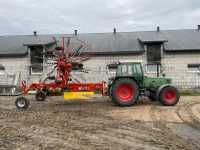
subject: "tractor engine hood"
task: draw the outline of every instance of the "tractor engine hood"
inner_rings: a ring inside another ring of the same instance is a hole
[[[161,86],[161,85],[170,84],[171,84],[171,79],[162,77],[146,77],[145,75],[144,80],[144,86],[147,88],[157,88]]]

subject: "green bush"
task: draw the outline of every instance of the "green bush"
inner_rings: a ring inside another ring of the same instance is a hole
[[[200,96],[200,90],[181,90],[180,92],[181,96]]]

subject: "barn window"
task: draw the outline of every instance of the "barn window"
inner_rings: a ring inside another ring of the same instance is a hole
[[[146,73],[152,73],[157,75],[157,77],[159,77],[161,73],[161,64],[157,63],[155,64],[147,64],[146,67]]]
[[[59,50],[60,51],[63,49],[60,47],[56,47],[56,45],[49,45],[45,47],[46,49],[45,60],[47,64],[51,64],[54,65],[55,63],[56,58],[54,52],[54,50]]]
[[[128,65],[128,75],[132,75],[133,73],[133,69],[132,65]]]
[[[0,75],[4,75],[5,73],[5,67],[2,65],[0,65]]]
[[[148,64],[147,63],[146,68],[147,73],[157,73],[158,70],[160,71],[160,68],[158,69],[158,65],[156,64]]]
[[[43,70],[43,65],[38,64],[34,64],[30,66],[30,74],[35,75],[41,75]]]
[[[189,73],[190,72],[200,72],[200,64],[188,64]]]
[[[127,65],[122,65],[122,73],[127,73]]]
[[[116,74],[116,72],[118,65],[117,63],[112,63],[114,64],[108,64],[107,66],[107,70],[108,72],[106,73],[111,74]]]
[[[41,74],[43,71],[43,46],[34,46],[30,47],[31,62],[30,73],[33,74]]]

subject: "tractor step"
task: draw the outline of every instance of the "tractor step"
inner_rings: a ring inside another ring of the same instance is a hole
[[[146,94],[146,90],[144,89],[140,89],[140,94],[141,96],[145,96]]]

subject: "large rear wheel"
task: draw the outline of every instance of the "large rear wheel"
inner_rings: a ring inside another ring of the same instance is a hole
[[[173,106],[177,104],[180,98],[180,96],[179,92],[176,88],[171,86],[168,86],[164,88],[160,91],[159,96],[159,100],[161,103],[162,104],[166,106]]]
[[[112,101],[116,104],[120,106],[130,106],[135,104],[138,98],[139,94],[139,88],[137,84],[134,80],[127,78],[124,78],[120,79],[114,82],[114,85],[113,83],[111,93],[112,99]]]

